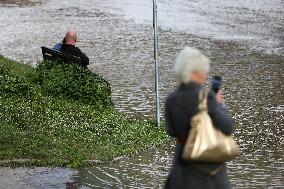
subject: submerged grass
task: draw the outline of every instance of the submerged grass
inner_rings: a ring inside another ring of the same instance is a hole
[[[58,95],[56,89],[56,95],[52,94],[53,90],[46,91],[45,80],[38,82],[34,76],[36,69],[14,62],[3,57],[0,57],[0,85],[1,89],[0,94],[0,160],[23,160],[21,161],[10,161],[1,164],[8,165],[34,165],[41,166],[45,165],[56,166],[70,166],[75,167],[83,165],[88,160],[109,161],[116,157],[126,155],[149,148],[151,146],[160,144],[167,140],[166,136],[163,129],[157,129],[154,122],[145,120],[131,119],[113,109],[104,103],[104,100],[99,101],[103,103],[101,107],[97,103],[85,101],[77,98],[79,96]],[[62,73],[70,77],[71,72],[65,73],[65,68]],[[105,91],[102,87],[96,87],[96,90]],[[86,93],[82,98],[92,95]],[[20,92],[24,87],[24,93]],[[54,88],[60,87],[55,84]],[[23,161],[26,159],[30,161]]]

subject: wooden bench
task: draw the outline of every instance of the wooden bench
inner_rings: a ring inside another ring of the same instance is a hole
[[[41,47],[42,51],[43,59],[46,60],[55,61],[53,60],[60,61],[68,63],[74,63],[80,65],[81,65],[81,58],[76,56],[71,55],[55,50],[45,47]]]

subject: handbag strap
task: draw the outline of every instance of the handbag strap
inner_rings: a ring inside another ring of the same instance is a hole
[[[208,89],[204,88],[202,88],[199,93],[199,107],[198,105],[199,111],[206,111],[208,110],[207,105]]]

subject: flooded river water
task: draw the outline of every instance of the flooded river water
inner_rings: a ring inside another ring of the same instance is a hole
[[[159,27],[161,87],[162,105],[166,95],[176,87],[172,69],[175,57],[179,50],[186,45],[194,46],[204,51],[212,60],[212,74],[220,74],[224,79],[224,90],[225,98],[237,127],[235,136],[240,146],[242,153],[238,160],[228,163],[230,179],[234,188],[246,189],[251,188],[284,188],[283,132],[284,120],[284,0],[263,0],[259,1],[239,0],[213,1],[199,0],[160,0],[158,4],[159,8]],[[21,61],[35,65],[41,58],[40,45],[51,46],[62,39],[68,28],[75,28],[79,34],[78,46],[90,57],[91,62],[90,69],[102,75],[111,82],[116,109],[129,115],[150,118],[154,117],[154,77],[152,23],[152,0],[50,0],[34,6],[22,7],[12,7],[4,6],[0,7],[0,54]],[[25,176],[23,180],[27,186],[37,188],[65,188],[65,183],[69,178],[76,183],[73,188],[162,188],[171,166],[172,150],[173,146],[169,144],[159,149],[153,148],[146,152],[141,153],[114,163],[82,168],[78,170],[62,169],[46,170]]]

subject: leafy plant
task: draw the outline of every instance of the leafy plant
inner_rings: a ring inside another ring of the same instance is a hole
[[[80,67],[74,64],[69,64],[58,62],[43,61],[39,64],[35,70],[31,75],[32,81],[37,84],[41,86],[43,94],[49,96],[61,96],[65,98],[73,100],[77,100],[85,103],[94,105],[98,107],[105,107],[109,105],[111,96],[111,88],[109,82],[108,82],[100,76],[92,73],[88,70]]]
[[[21,165],[69,166],[76,167],[84,164],[88,160],[92,160],[107,161],[119,156],[126,155],[139,151],[144,150],[153,145],[159,145],[168,140],[163,129],[157,129],[152,121],[131,119],[124,115],[108,107],[108,102],[110,95],[110,86],[104,79],[74,65],[67,65],[54,62],[43,62],[36,68],[28,68],[23,65],[17,64],[7,59],[0,57],[0,166],[2,160],[12,160],[7,165],[16,166]]]
[[[109,107],[111,98],[111,88],[109,82],[108,82],[100,76],[92,73],[88,70],[80,67],[74,64],[66,64],[61,62],[57,62],[43,61],[31,72],[20,76],[16,76],[11,74],[9,66],[3,64],[0,68],[0,86],[3,91],[25,95],[31,97],[44,95],[45,96],[57,97],[65,98],[65,99],[78,101],[96,106],[98,108],[105,108]]]

